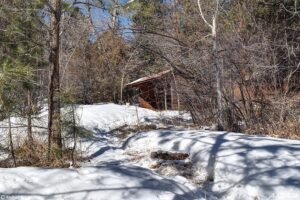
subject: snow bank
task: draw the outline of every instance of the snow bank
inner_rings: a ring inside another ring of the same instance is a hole
[[[141,133],[131,139],[128,146],[128,150],[132,149],[136,151],[147,152],[154,149],[171,150],[181,151],[190,153],[192,160],[198,168],[199,172],[204,171],[210,175],[214,175],[214,183],[206,185],[207,189],[219,195],[220,199],[226,199],[230,200],[235,199],[251,200],[256,199],[281,200],[298,200],[300,196],[300,141],[289,140],[258,136],[252,136],[243,134],[222,132],[192,131],[160,130],[145,133]]]
[[[138,167],[126,165],[119,165],[111,163],[112,164],[102,165],[95,167],[85,167],[77,169],[46,169],[29,167],[25,167],[10,169],[0,169],[0,199],[18,199],[27,200],[56,199],[79,200],[85,199],[96,200],[170,200],[205,199],[206,194],[199,191],[193,191],[173,180],[162,177],[146,169]]]
[[[93,137],[87,139],[88,141],[83,140],[82,145],[82,150],[87,152],[89,155],[94,153],[103,146],[103,138],[110,139],[110,135],[103,135],[113,129],[126,125],[135,125],[139,123],[154,123],[159,124],[163,120],[167,119],[169,120],[175,117],[179,117],[185,120],[190,120],[191,118],[189,114],[185,113],[179,115],[179,111],[166,111],[158,112],[134,106],[120,105],[110,103],[105,104],[85,105],[77,105],[76,112],[77,123],[83,128],[89,131],[93,134]],[[44,108],[40,115],[33,118],[33,136],[37,139],[47,140],[47,126],[48,112],[46,108]],[[15,146],[19,146],[23,141],[27,134],[26,119],[18,117],[12,117],[11,120],[13,129],[12,130],[14,142]],[[0,145],[7,146],[8,140],[7,128],[0,128]],[[0,127],[8,127],[8,120],[0,121]],[[4,158],[8,155],[0,152],[0,158]],[[62,108],[62,116],[67,111]]]
[[[158,125],[164,120],[171,120],[174,118],[179,117],[185,120],[190,120],[191,118],[189,114],[185,113],[181,114],[177,111],[163,111],[159,112],[134,106],[118,105],[111,103],[107,104],[91,105],[79,105],[76,111],[79,121],[79,125],[93,134],[93,136],[81,141],[81,149],[86,152],[87,155],[92,155],[93,157],[101,153],[103,149],[107,149],[107,141],[117,139],[111,137],[109,131],[115,129],[124,125],[136,125],[139,123],[153,123]]]
[[[86,128],[95,132],[102,131],[108,131],[126,124],[129,125],[135,125],[139,123],[155,122],[159,122],[163,119],[167,119],[175,117],[179,115],[178,111],[168,111],[158,112],[143,108],[132,106],[118,105],[110,103],[108,104],[90,105],[86,105],[78,106],[77,113],[77,117],[78,115],[80,121],[80,125]],[[184,114],[182,117],[188,120],[191,117],[187,114]]]
[[[139,123],[156,122],[161,122],[162,119],[171,119],[178,116],[186,120],[191,120],[190,114],[185,113],[181,114],[177,111],[166,111],[158,112],[134,106],[120,105],[115,104],[111,103],[106,104],[84,105],[76,105],[76,117],[78,122],[79,120],[79,125],[95,133],[112,130],[113,129],[125,125],[135,125]],[[35,133],[46,132],[48,115],[47,109],[43,109],[43,110],[39,116],[35,116],[33,120],[33,126],[42,127],[40,128],[33,127]],[[23,136],[27,129],[26,127],[20,128],[13,128],[15,127],[26,126],[26,119],[18,117],[12,117],[11,119],[13,130],[13,132],[23,134]],[[5,121],[0,121],[0,127],[8,127],[8,120],[3,120]],[[7,128],[0,128],[0,134],[7,132]],[[66,111],[62,108],[62,117]]]

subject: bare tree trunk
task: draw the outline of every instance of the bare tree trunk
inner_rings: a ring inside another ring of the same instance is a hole
[[[173,8],[172,12],[172,16],[173,20],[172,21],[173,25],[174,35],[178,37],[180,32],[180,11],[178,10],[178,6],[180,5],[178,1],[179,0],[174,0],[172,4],[172,8]]]
[[[127,70],[128,65],[134,54],[135,54],[136,50],[134,50],[130,56],[125,66],[122,70],[121,82],[120,89],[120,102],[123,103],[123,95],[124,83],[125,77]]]
[[[33,144],[32,126],[32,115],[31,117],[32,113],[32,92],[33,91],[29,90],[27,92],[27,127],[28,125],[27,129],[27,133],[28,141],[30,145]]]
[[[218,53],[217,29],[217,20],[219,12],[219,0],[216,0],[216,5],[213,16],[212,17],[212,23],[209,23],[206,19],[202,10],[201,0],[197,0],[198,4],[199,10],[201,17],[206,25],[210,27],[212,36],[213,47],[212,52],[213,56],[213,60],[216,71],[216,83],[217,103],[217,119],[218,127],[219,131],[224,129],[223,122],[223,117],[222,98],[222,93],[221,78],[222,74],[221,66],[219,62]]]
[[[175,90],[177,99],[177,109],[179,113],[180,111],[180,99],[177,86],[177,81],[174,73],[172,70],[172,74],[174,82],[174,86],[173,91]]]
[[[217,102],[217,118],[218,128],[219,130],[223,130],[224,129],[223,122],[223,117],[222,98],[222,87],[221,83],[222,71],[218,56],[218,47],[217,40],[216,23],[217,17],[216,15],[213,19],[212,28],[213,46],[213,59],[216,71],[216,84]]]
[[[167,90],[168,89],[164,88],[164,105],[166,112],[168,110],[167,101]],[[165,86],[164,85],[164,87],[165,87]]]
[[[14,167],[18,166],[16,164],[16,160],[15,155],[13,142],[12,135],[11,120],[11,116],[8,117],[8,121],[9,131],[8,129],[9,137],[10,148],[12,159],[13,157]]]
[[[76,157],[75,153],[77,145],[77,135],[76,124],[76,120],[75,115],[76,109],[75,105],[72,105],[72,123],[73,133],[73,137],[74,143],[72,151],[72,160],[73,166],[76,166]]]
[[[51,50],[50,55],[50,63],[51,63],[49,76],[48,95],[48,107],[49,105],[48,112],[48,143],[49,147],[48,154],[48,160],[50,160],[51,150],[51,146],[52,140],[56,144],[58,149],[62,149],[62,144],[60,116],[60,79],[59,75],[60,61],[59,63],[60,57],[60,31],[61,9],[61,0],[51,0],[52,14],[51,20],[50,35],[50,46]]]
[[[93,30],[93,32],[96,32],[92,17],[91,16],[91,6],[89,2],[89,0],[84,1],[86,2],[87,16],[87,17],[89,20],[90,25]]]
[[[118,13],[119,15],[118,10],[120,5],[119,4],[119,0],[114,0],[114,3],[112,13],[112,28],[114,32],[115,32],[118,27]]]
[[[137,124],[138,128],[140,127],[139,118],[138,110],[138,106],[136,105],[135,104],[135,108],[137,120]]]
[[[124,85],[125,71],[127,69],[123,69],[125,70],[122,72],[121,82],[120,91],[120,103],[123,104],[123,91]]]

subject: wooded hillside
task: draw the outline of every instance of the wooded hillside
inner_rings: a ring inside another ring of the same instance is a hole
[[[190,112],[195,126],[215,125],[218,130],[224,130],[257,134],[265,134],[291,138],[300,138],[300,3],[296,0],[214,0],[130,0],[25,0],[1,0],[0,5],[0,121],[8,119],[9,125],[1,128],[8,130],[11,153],[16,166],[11,117],[23,117],[27,122],[19,126],[27,127],[27,143],[29,147],[35,144],[32,120],[39,120],[35,117],[46,108],[48,112],[47,130],[48,136],[45,159],[49,163],[54,162],[55,158],[61,158],[65,152],[63,131],[68,130],[76,138],[76,121],[74,115],[62,113],[60,109],[67,107],[72,111],[77,104],[93,104],[105,102],[112,102],[120,104],[137,103],[137,93],[125,87],[127,83],[143,77],[170,70],[178,77],[174,89],[178,95],[182,109]]]

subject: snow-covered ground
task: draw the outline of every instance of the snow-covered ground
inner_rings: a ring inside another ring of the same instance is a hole
[[[130,149],[138,149],[140,155],[147,154],[154,149],[183,151],[184,152],[189,152],[192,160],[199,172],[198,180],[202,178],[205,181],[207,173],[213,173],[214,179],[213,183],[205,185],[206,189],[212,192],[221,199],[245,199],[249,200],[258,199],[296,200],[300,198],[300,141],[289,140],[258,136],[252,136],[238,133],[220,132],[215,132],[192,130],[185,131],[173,130],[157,130],[145,133],[141,133],[132,138],[128,145]],[[140,163],[148,163],[142,160]]]
[[[200,191],[193,191],[181,183],[154,173],[147,169],[131,165],[125,165],[119,164],[108,163],[94,167],[82,167],[78,169],[45,169],[29,167],[21,167],[13,169],[0,169],[0,199],[26,199],[30,200],[47,199],[66,199],[71,200],[76,199],[81,200],[85,199],[102,200],[169,200],[176,199],[180,200],[191,199],[205,199],[205,194]]]
[[[122,105],[118,105],[111,103],[106,104],[88,105],[76,105],[76,117],[79,125],[91,131],[98,132],[106,132],[108,131],[126,124],[129,125],[135,125],[139,123],[154,123],[159,122],[163,120],[173,119],[175,117],[179,117],[186,120],[191,120],[189,114],[183,112],[173,111],[168,111],[156,112],[151,110],[133,106]],[[40,115],[35,117],[33,120],[33,125],[42,128],[34,128],[34,132],[43,132],[47,127],[47,110],[43,109]],[[26,119],[17,117],[12,117],[11,120],[13,127],[18,127],[26,124]],[[27,128],[23,126],[23,128],[13,129],[16,135],[18,133],[26,132]],[[7,127],[8,120],[0,122],[0,127]],[[4,134],[6,131],[6,129],[0,129],[0,134]],[[65,109],[62,109],[62,114],[64,117]]]
[[[135,106],[123,106],[112,104],[104,104],[102,105],[94,105],[78,106],[77,113],[80,120],[80,126],[93,133],[93,137],[88,137],[82,141],[82,147],[90,158],[90,162],[82,163],[82,167],[75,169],[48,169],[28,167],[21,167],[13,169],[0,169],[0,199],[84,199],[117,200],[129,199],[164,200],[220,199],[237,200],[259,199],[280,200],[298,200],[300,196],[300,141],[289,140],[243,134],[223,132],[212,132],[200,130],[192,130],[168,128],[133,134],[129,138],[122,140],[110,134],[110,130],[117,128],[125,124],[132,125],[139,123],[154,123],[159,126],[160,121],[177,117],[179,112],[156,112],[144,109],[138,107],[138,113]],[[149,158],[150,151],[157,150],[177,151],[188,152],[194,165],[196,179],[204,184],[198,185],[179,175],[169,177],[161,175],[150,169],[154,161]],[[213,177],[213,183],[206,180],[208,175]],[[189,116],[185,114],[181,118],[188,120]],[[0,129],[0,134],[4,135],[5,131]],[[46,111],[42,117],[46,117]]]
[[[103,145],[99,140],[103,141],[104,135],[111,130],[126,125],[136,125],[140,123],[153,123],[158,125],[162,121],[167,121],[168,123],[172,123],[172,119],[178,117],[185,120],[191,120],[190,115],[186,113],[180,113],[177,111],[170,111],[156,112],[151,110],[133,106],[118,105],[111,103],[106,104],[88,105],[78,105],[76,111],[76,117],[78,125],[90,132],[93,133],[93,137],[89,138],[94,140],[83,141],[82,146],[83,150],[90,154],[97,150],[97,149]],[[41,113],[33,119],[33,129],[35,138],[38,139],[47,140],[47,129],[48,111],[45,108]],[[26,119],[18,117],[11,117],[12,127],[12,132],[14,136],[14,140],[15,146],[20,145],[26,136],[27,129],[26,124]],[[8,144],[8,139],[7,128],[0,128],[0,145],[4,146]],[[0,127],[8,127],[8,120],[0,122]],[[65,117],[66,110],[62,108],[62,116]],[[111,139],[107,134],[105,137]],[[21,128],[13,128],[15,127],[23,127]],[[100,137],[100,139],[96,138]]]
[[[130,125],[135,125],[138,123],[154,123],[162,121],[164,119],[171,119],[180,115],[183,119],[189,120],[190,116],[185,113],[180,113],[177,111],[168,111],[158,112],[147,109],[142,108],[133,106],[125,106],[113,104],[102,104],[98,105],[87,105],[79,106],[77,110],[77,114],[80,120],[80,125],[90,130],[97,131],[108,131],[115,128],[119,127],[125,124]]]

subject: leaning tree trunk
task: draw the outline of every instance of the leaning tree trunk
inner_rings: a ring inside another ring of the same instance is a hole
[[[48,154],[48,159],[50,160],[52,140],[57,147],[60,151],[62,149],[61,124],[60,119],[61,121],[60,108],[60,79],[59,75],[60,61],[59,63],[60,57],[60,32],[61,10],[61,0],[51,0],[52,11],[50,33],[50,71],[49,75],[48,96],[48,138],[48,143],[49,147]]]

